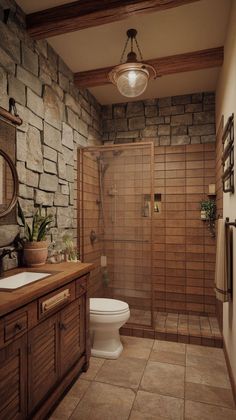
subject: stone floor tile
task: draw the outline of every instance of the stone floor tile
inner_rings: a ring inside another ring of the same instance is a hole
[[[115,385],[122,386],[129,388],[137,389],[140,383],[146,364],[146,360],[144,359],[132,358],[128,357],[124,357],[116,360],[106,360],[96,376],[95,380],[99,382],[103,382]]]
[[[128,420],[135,396],[135,393],[130,389],[113,386],[96,382],[92,382],[80,403],[79,403],[70,420]]]
[[[175,364],[184,366],[185,364],[185,357],[186,345],[182,343],[167,342],[163,341],[157,341],[157,339],[154,343],[152,351],[150,355],[150,360],[153,361],[157,361],[165,363]]]
[[[185,403],[185,420],[227,420],[236,420],[236,411],[231,409],[197,402],[187,401]]]
[[[85,380],[79,379],[78,379],[57,407],[50,418],[50,420],[68,420],[71,415],[76,407],[88,388],[90,384],[90,382]]]
[[[131,413],[130,420],[160,420],[164,419],[179,420],[183,419],[184,403],[183,399],[160,395],[155,394],[143,391],[138,391]]]
[[[87,372],[82,373],[80,377],[83,379],[89,380],[93,380],[98,372],[100,368],[101,368],[105,361],[105,359],[92,357],[90,359],[90,363],[89,368],[87,371]]]
[[[185,368],[182,366],[164,363],[149,361],[145,370],[141,383],[141,389],[151,392],[155,392],[160,394],[183,398],[184,396],[184,376]]]
[[[122,342],[124,347],[121,357],[131,357],[143,359],[148,359],[154,342],[154,340],[143,338],[132,337],[126,336],[122,336],[121,339]]]
[[[186,370],[186,381],[188,382],[197,383],[205,385],[218,387],[221,388],[231,389],[231,387],[227,371],[224,366],[219,365],[215,365],[215,363],[209,361],[209,363],[207,366],[206,360],[202,364],[200,359],[199,363],[189,366],[187,363]]]
[[[231,389],[227,389],[211,386],[187,382],[185,384],[185,399],[189,400],[211,404],[218,405],[224,407],[235,408],[235,405],[233,395]]]

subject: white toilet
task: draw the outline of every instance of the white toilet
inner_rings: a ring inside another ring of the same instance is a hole
[[[129,305],[125,302],[119,300],[102,298],[90,298],[90,319],[91,341],[91,352],[92,356],[113,359],[117,359],[122,352],[123,348],[120,338],[119,329],[126,323],[130,316]]]

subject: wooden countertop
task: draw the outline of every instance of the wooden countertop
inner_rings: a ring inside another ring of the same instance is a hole
[[[40,280],[38,280],[30,284],[11,291],[0,291],[0,317],[27,304],[45,294],[52,291],[81,276],[90,272],[94,268],[93,264],[81,263],[70,263],[65,262],[57,264],[46,264],[40,267],[34,269],[34,268],[21,267],[16,269],[10,270],[4,273],[4,277],[8,277],[15,274],[28,271],[35,272],[43,272],[52,273],[52,275]]]

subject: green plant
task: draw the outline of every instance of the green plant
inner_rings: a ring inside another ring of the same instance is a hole
[[[207,223],[212,236],[214,237],[215,235],[215,229],[216,211],[216,202],[213,200],[207,199],[209,200],[202,200],[200,204],[201,204],[201,211],[204,211],[205,213]]]
[[[69,261],[76,261],[77,259],[77,249],[74,245],[72,237],[68,234],[65,234],[62,239],[65,246],[64,249]]]
[[[50,224],[52,223],[53,217],[52,215],[44,216],[42,216],[42,210],[41,206],[37,208],[32,221],[32,226],[30,227],[25,218],[25,216],[19,202],[18,203],[18,216],[19,218],[22,222],[24,227],[25,239],[30,242],[38,241],[44,241],[48,232],[50,228]]]

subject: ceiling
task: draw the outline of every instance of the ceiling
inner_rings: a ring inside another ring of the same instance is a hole
[[[138,30],[138,39],[144,59],[150,59],[222,46],[225,39],[230,8],[231,0],[202,0],[198,2],[158,12],[130,17],[125,20],[69,33],[49,38],[48,41],[56,51],[63,59],[73,72],[85,71],[118,64],[125,42],[127,29],[133,27]],[[188,93],[215,89],[220,68],[214,68],[165,76],[150,82],[147,91],[139,98],[143,99]],[[106,85],[89,89],[101,104],[106,104],[126,101],[125,97],[121,96],[113,85]],[[38,1],[26,0],[16,0],[26,14],[67,3],[72,1],[60,0],[42,0]]]

